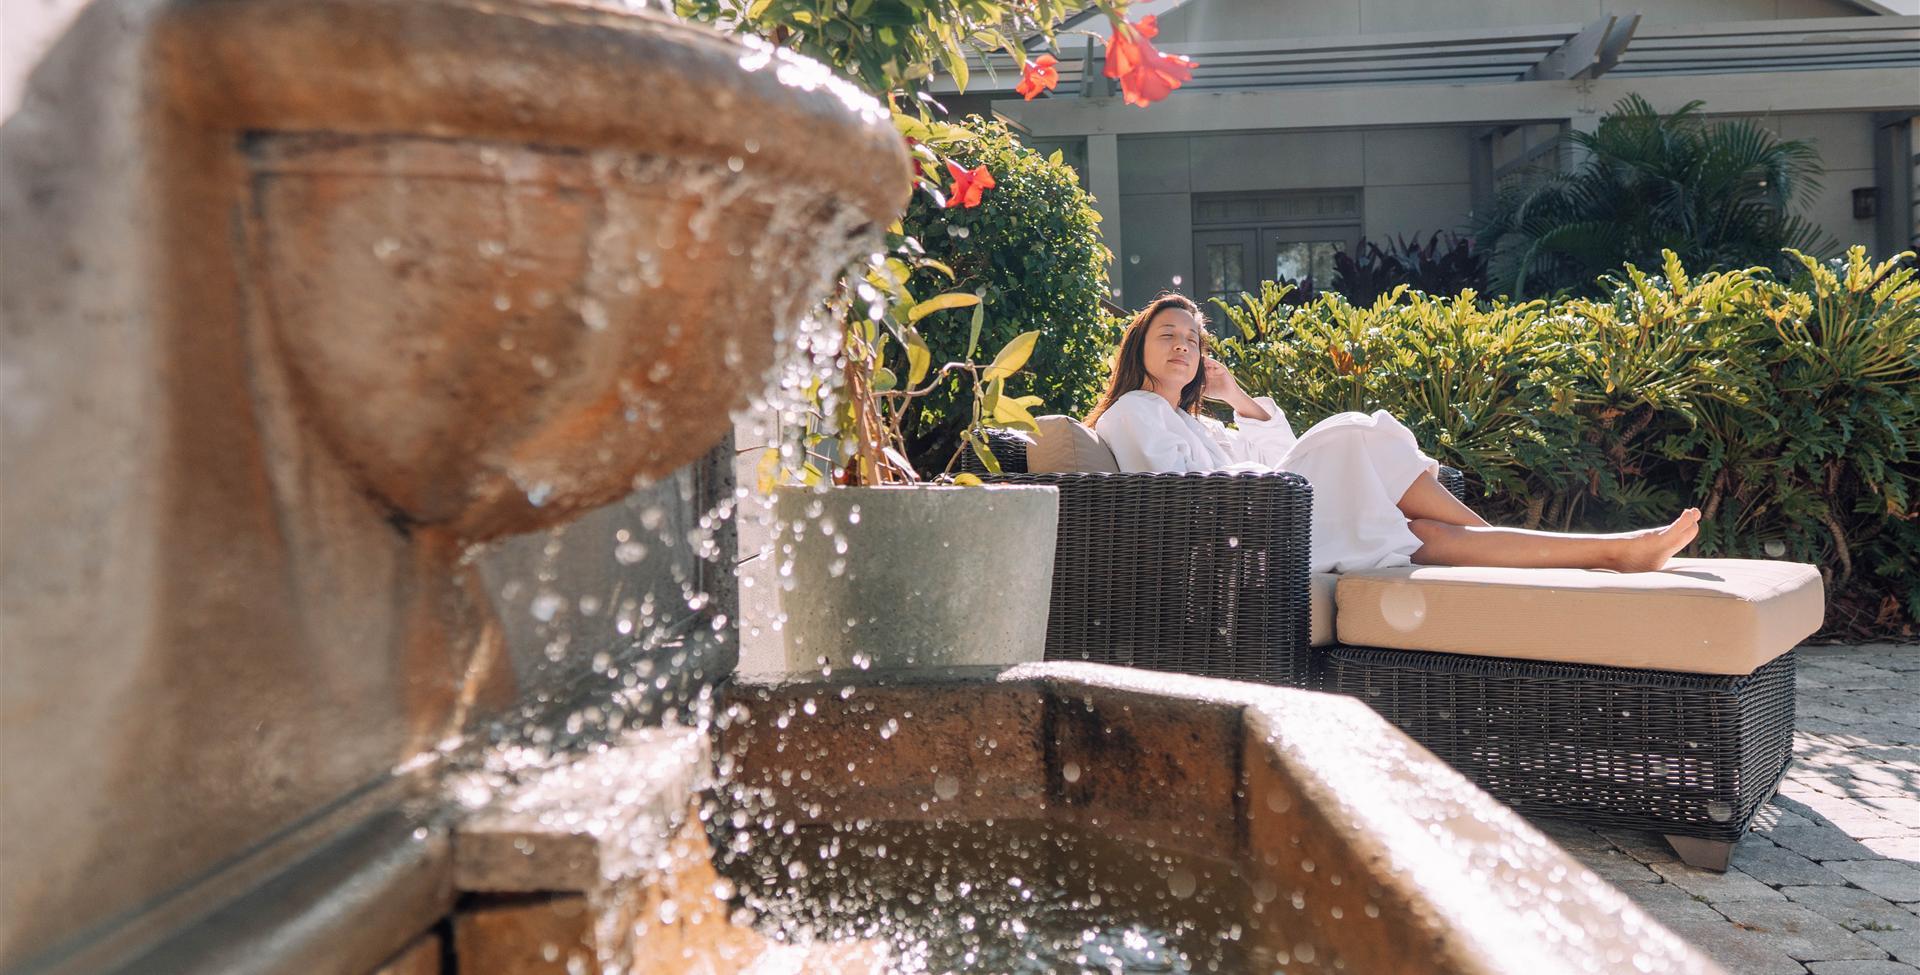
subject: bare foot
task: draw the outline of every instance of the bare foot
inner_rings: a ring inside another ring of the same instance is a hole
[[[1656,571],[1664,567],[1668,560],[1682,550],[1697,536],[1700,511],[1696,508],[1687,508],[1668,526],[1638,533],[1623,540],[1622,550],[1613,567],[1620,572],[1643,572]]]

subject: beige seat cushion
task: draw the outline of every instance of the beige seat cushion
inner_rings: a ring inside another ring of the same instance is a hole
[[[1095,432],[1074,418],[1063,415],[1045,415],[1034,418],[1038,430],[1028,451],[1027,468],[1029,473],[1081,473],[1098,472],[1117,473],[1121,471],[1110,449],[1100,440]]]
[[[1340,576],[1332,573],[1312,573],[1310,577],[1310,646],[1317,647],[1334,644],[1335,592]]]
[[[1340,644],[1726,675],[1747,674],[1788,650],[1819,628],[1824,612],[1823,582],[1815,566],[1781,561],[1722,559],[1675,559],[1661,572],[1623,574],[1592,570],[1401,567],[1343,574],[1337,584],[1335,629]]]

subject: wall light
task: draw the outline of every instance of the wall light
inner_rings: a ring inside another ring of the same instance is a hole
[[[1877,202],[1878,194],[1877,187],[1862,187],[1852,190],[1852,200],[1853,218],[1862,220],[1875,218],[1877,211]]]

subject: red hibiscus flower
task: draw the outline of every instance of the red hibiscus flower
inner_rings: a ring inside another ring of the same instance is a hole
[[[1129,104],[1145,106],[1164,98],[1192,76],[1194,62],[1184,57],[1160,53],[1148,40],[1157,35],[1157,16],[1149,15],[1134,25],[1112,18],[1113,33],[1108,45],[1104,75],[1120,82],[1125,102]]]
[[[1058,82],[1057,60],[1052,54],[1043,54],[1032,62],[1023,61],[1022,78],[1015,90],[1027,100],[1031,100],[1044,91],[1054,90]]]
[[[981,165],[970,171],[949,160],[946,165],[954,179],[954,185],[949,194],[947,207],[962,206],[966,208],[973,208],[980,205],[984,191],[995,186],[994,178],[985,165]]]

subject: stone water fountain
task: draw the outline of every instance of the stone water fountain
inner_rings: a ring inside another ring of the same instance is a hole
[[[23,105],[0,130],[0,223],[4,223],[4,662],[0,664],[0,972],[271,972],[889,971],[902,961],[882,932],[808,943],[755,914],[773,897],[715,853],[850,824],[960,823],[988,844],[1011,823],[1063,838],[1088,833],[1190,859],[1143,867],[1162,903],[1219,895],[1214,925],[1188,934],[1247,943],[1241,957],[1285,971],[1711,971],[1708,964],[1540,836],[1351,700],[1075,665],[735,680],[730,412],[758,391],[843,262],[862,253],[906,200],[906,156],[880,108],[812,63],[621,8],[513,0],[103,0],[86,9],[35,71]],[[867,866],[799,851],[775,857],[773,874],[837,873],[857,887]]]

